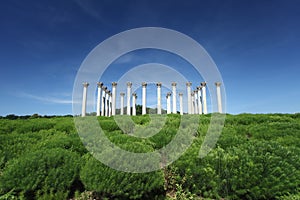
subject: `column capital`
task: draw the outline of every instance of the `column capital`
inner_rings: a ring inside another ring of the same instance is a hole
[[[178,84],[176,82],[171,82],[173,83],[170,85],[175,86]]]
[[[124,94],[126,93],[122,92],[121,91],[120,96],[124,96],[123,97],[126,95]]]
[[[137,95],[135,92],[133,93],[132,94],[133,97],[137,97]]]
[[[100,88],[102,88],[103,84],[103,82],[97,82],[97,86]]]
[[[89,85],[89,83],[87,82],[83,82],[83,86],[86,87],[90,86]]]
[[[193,84],[191,82],[187,82],[186,85],[187,86],[191,86]]]
[[[221,86],[221,82],[215,82],[215,85],[218,86],[216,87]]]
[[[105,92],[107,89],[107,87],[106,86],[102,86],[102,88]]]
[[[202,88],[202,86],[197,86],[197,90],[200,91]]]
[[[117,82],[112,82],[112,86],[117,86]]]
[[[198,92],[197,88],[195,91],[194,89],[194,93],[198,93]]]
[[[147,83],[146,82],[142,82],[142,86],[145,87],[147,86]]]
[[[194,96],[194,92],[191,92],[191,96]]]
[[[155,84],[158,86],[156,87],[161,87],[163,85],[161,84],[163,83],[159,82]]]
[[[127,87],[131,87],[132,85],[132,83],[131,82],[127,82]]]
[[[183,96],[183,93],[179,93],[179,96]]]
[[[111,91],[109,89],[107,93],[109,94],[107,95],[111,95]]]
[[[167,97],[171,96],[171,92],[168,92],[166,97],[169,98]]]
[[[201,86],[204,87],[206,86],[206,82],[201,82]]]

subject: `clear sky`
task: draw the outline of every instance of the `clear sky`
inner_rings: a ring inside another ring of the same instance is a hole
[[[196,1],[152,0],[147,1],[139,0],[134,1],[94,0],[74,0],[66,1],[54,0],[30,1],[13,0],[1,1],[0,12],[0,64],[1,68],[0,77],[0,115],[4,116],[11,113],[19,115],[38,113],[44,115],[72,114],[72,93],[74,80],[82,62],[89,52],[101,42],[111,36],[126,30],[139,27],[162,27],[176,30],[189,36],[201,44],[211,56],[222,75],[226,91],[228,113],[291,113],[300,112],[300,0],[281,1],[273,0],[235,0],[229,1],[218,0]],[[137,52],[115,62],[124,66],[124,70],[133,63],[144,63],[148,61],[162,61],[165,54],[155,51]],[[114,81],[120,71],[113,71],[104,79],[108,82]],[[169,64],[177,60],[170,59]]]

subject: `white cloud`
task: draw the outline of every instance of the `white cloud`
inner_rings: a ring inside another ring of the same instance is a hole
[[[25,92],[21,93],[18,96],[26,98],[32,99],[43,102],[43,103],[47,103],[62,104],[71,104],[73,103],[72,99],[63,99],[51,96],[39,96],[27,93],[23,93]]]

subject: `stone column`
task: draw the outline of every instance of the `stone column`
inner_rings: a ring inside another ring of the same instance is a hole
[[[142,115],[145,115],[146,113],[146,89],[147,83],[143,82],[142,85]]]
[[[166,97],[167,99],[167,114],[171,114],[171,96],[170,98],[171,94],[172,93],[168,92]]]
[[[177,97],[176,91],[176,87],[177,83],[176,82],[172,82],[172,98],[173,96],[172,101],[173,105],[172,103],[173,106],[172,113],[176,114],[177,112],[177,111],[176,97]]]
[[[102,86],[102,95],[101,110],[101,116],[105,116],[105,112],[106,106],[105,107],[106,103],[106,93],[107,87],[103,86]]]
[[[108,106],[109,108],[108,117],[111,117],[112,115],[112,94],[109,90],[109,99],[108,103],[109,101]]]
[[[125,93],[121,92],[120,95],[121,96],[120,101],[120,105],[121,103],[120,108],[120,115],[124,115],[124,99]]]
[[[131,96],[131,89],[132,83],[131,82],[127,82],[127,115],[131,115],[131,111],[130,113],[131,108],[130,104]]]
[[[106,89],[105,102],[105,116],[108,117],[109,115],[109,93],[110,91]]]
[[[194,90],[194,111],[195,109],[194,114],[198,114],[198,90],[196,90],[198,89]]]
[[[217,82],[215,83],[216,87],[217,95],[218,111],[220,113],[222,113],[222,107],[221,92],[220,90],[221,82]]]
[[[187,88],[187,97],[188,103],[187,101],[188,107],[188,114],[191,114],[192,111],[191,106],[192,105],[191,98],[191,87],[192,83],[191,82],[187,82],[186,84]]]
[[[195,112],[195,103],[194,105],[195,101],[194,96],[194,92],[191,92],[191,114],[195,114],[194,110]]]
[[[202,99],[201,94],[202,87],[200,86],[201,87],[197,87],[198,91],[198,114],[202,114],[202,100],[201,97]]]
[[[201,82],[202,90],[202,97],[203,111],[204,114],[207,114],[207,108],[206,93],[206,82]]]
[[[97,92],[97,109],[96,113],[98,113],[95,115],[100,116],[100,112],[101,108],[100,105],[101,107],[101,99],[102,89],[103,83],[101,82],[97,82],[97,87],[98,85]]]
[[[109,109],[108,116],[110,117],[112,114],[112,94],[113,93],[109,92],[109,97],[108,101]]]
[[[82,115],[81,115],[82,117],[86,116],[86,111],[87,97],[87,89],[89,85],[89,83],[85,82],[83,84],[83,92],[82,107]]]
[[[117,84],[118,83],[114,82],[112,84],[112,94],[110,95],[112,95],[111,99],[112,97],[111,102],[111,108],[112,106],[111,111],[112,111],[111,114],[112,115],[114,116],[116,113],[116,88]]]
[[[162,84],[160,82],[156,84],[157,86],[157,114],[161,114],[161,88]]]
[[[137,97],[136,93],[133,93],[132,96],[133,96],[132,99],[132,115],[135,116],[136,116],[136,101]]]
[[[179,93],[179,101],[180,111],[180,115],[183,115],[183,93]]]

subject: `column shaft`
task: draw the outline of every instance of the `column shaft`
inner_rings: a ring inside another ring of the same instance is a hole
[[[191,92],[191,114],[195,114],[195,102],[194,99],[195,101],[194,96],[194,92]]]
[[[100,108],[101,104],[101,100],[102,90],[103,83],[99,82],[97,84],[98,88],[97,89],[97,109],[96,113],[98,113],[95,115],[100,116],[101,106]]]
[[[198,107],[198,91],[196,90],[194,90],[194,103],[195,107],[194,110],[195,108],[194,114],[198,114],[198,110],[199,112]]]
[[[101,116],[105,116],[105,112],[106,106],[105,107],[106,103],[106,91],[107,87],[103,86],[102,87],[102,95],[101,110]]]
[[[142,115],[145,115],[146,113],[146,89],[147,83],[143,82],[142,85]]]
[[[131,115],[131,111],[130,113],[131,108],[130,104],[131,96],[131,89],[132,83],[131,82],[127,82],[127,115]]]
[[[116,88],[117,84],[118,83],[114,82],[112,84],[112,94],[110,95],[112,95],[111,99],[112,97],[111,102],[111,108],[112,106],[111,111],[111,115],[113,115],[113,117],[116,113]]]
[[[183,115],[183,94],[181,93],[179,93],[179,101],[180,111],[180,115]]]
[[[174,81],[172,84],[172,104],[173,102],[172,107],[173,105],[172,113],[176,114],[177,113],[177,109],[176,98],[177,97],[176,90],[176,85],[177,85]]]
[[[108,117],[109,115],[109,90],[106,90],[105,101],[105,116]]]
[[[187,98],[188,102],[187,100],[188,108],[188,114],[191,114],[192,112],[192,107],[191,109],[192,104],[191,99],[191,87],[192,83],[191,82],[187,82],[186,84],[187,88]]]
[[[120,115],[124,115],[124,99],[125,93],[120,93]]]
[[[168,95],[166,96],[167,100],[167,114],[171,114],[171,93],[170,92],[166,94]]]
[[[82,117],[86,116],[86,111],[87,97],[87,89],[89,85],[90,84],[86,82],[84,83],[83,84],[83,92],[82,107],[82,115],[81,115]]]
[[[202,96],[201,98],[201,92],[202,88],[201,87],[197,87],[198,89],[198,114],[202,114],[202,98],[201,100]]]
[[[133,95],[132,100],[132,115],[135,116],[136,116],[136,100],[137,96],[135,92],[134,94],[133,92],[132,97]]]
[[[207,108],[206,93],[206,83],[204,82],[201,83],[202,89],[202,97],[203,109],[203,113],[206,114],[207,114]]]
[[[108,117],[111,117],[112,115],[112,93],[109,93],[109,108]]]
[[[163,84],[160,83],[155,84],[157,85],[157,114],[161,114],[161,85]]]
[[[219,113],[222,113],[222,105],[221,92],[220,88],[221,84],[220,82],[216,82],[215,84],[216,86],[217,96],[218,110]]]

